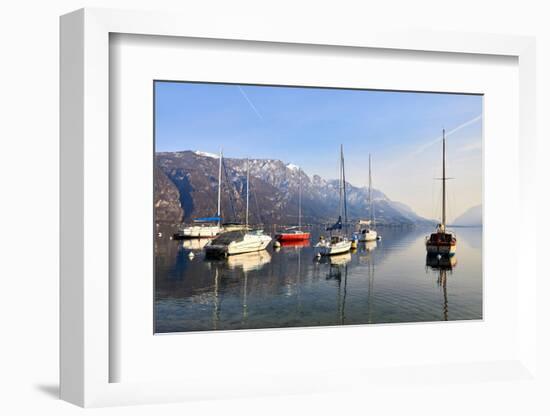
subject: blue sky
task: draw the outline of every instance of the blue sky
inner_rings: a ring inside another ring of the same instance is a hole
[[[366,185],[368,178],[368,153],[373,154],[374,184],[391,198],[408,204],[420,214],[432,218],[437,216],[438,183],[433,184],[433,178],[439,176],[441,144],[439,140],[443,127],[452,133],[448,136],[448,158],[449,172],[457,178],[449,186],[450,217],[459,215],[469,207],[481,203],[481,187],[482,97],[474,95],[419,93],[355,90],[188,83],[156,82],[156,151],[198,150],[217,153],[222,145],[226,157],[272,158],[301,166],[308,175],[318,174],[325,178],[338,177],[338,147],[342,143],[345,150],[347,179],[355,185]]]

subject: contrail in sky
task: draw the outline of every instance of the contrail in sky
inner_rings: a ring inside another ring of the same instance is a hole
[[[237,87],[252,109],[256,114],[259,118],[263,120],[263,118],[255,106],[249,98],[243,89],[238,85]]]
[[[446,132],[446,137],[447,137],[468,126],[482,119],[482,115],[481,114],[477,116]],[[441,136],[431,141],[422,145],[413,152],[411,156],[417,155],[433,145],[441,141]]]

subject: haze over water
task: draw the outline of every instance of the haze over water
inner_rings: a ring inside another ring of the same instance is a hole
[[[347,254],[319,260],[314,258],[313,247],[321,231],[314,227],[310,244],[304,247],[284,246],[277,250],[270,245],[267,251],[231,256],[226,259],[206,259],[201,248],[207,240],[174,241],[169,239],[170,232],[163,232],[163,238],[156,238],[155,293],[155,333],[173,332],[363,324],[482,319],[482,228],[456,228],[458,243],[457,253],[452,262],[435,260],[427,263],[423,238],[433,230],[421,228],[379,228],[383,240],[377,242],[360,244],[357,250]]]

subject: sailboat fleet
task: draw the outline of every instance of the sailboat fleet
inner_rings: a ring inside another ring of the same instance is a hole
[[[224,256],[260,252],[266,249],[272,241],[272,237],[264,232],[263,227],[249,225],[250,175],[249,159],[246,159],[245,218],[244,224],[238,223],[223,224],[221,209],[223,152],[220,148],[218,168],[217,201],[217,210],[214,216],[193,219],[193,225],[180,227],[174,237],[186,239],[209,239],[206,243],[198,244],[207,255]],[[355,224],[359,230],[348,236],[349,224],[348,219],[344,151],[341,144],[339,155],[339,175],[338,190],[339,194],[338,217],[334,224],[326,228],[328,236],[322,235],[313,247],[314,254],[317,258],[348,253],[357,247],[357,241],[364,243],[371,243],[381,239],[375,225],[375,212],[372,185],[372,159],[369,153],[368,184],[368,206],[369,218],[360,220]],[[442,217],[435,232],[426,237],[425,244],[428,256],[452,256],[456,253],[457,240],[454,234],[446,229],[446,180],[446,151],[445,130],[443,130],[442,147]],[[298,225],[286,228],[275,234],[276,246],[287,244],[309,245],[310,232],[302,230],[302,171],[298,168]]]

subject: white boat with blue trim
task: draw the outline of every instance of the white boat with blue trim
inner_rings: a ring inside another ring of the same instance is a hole
[[[224,227],[222,226],[221,207],[221,179],[222,173],[223,153],[220,148],[219,160],[218,177],[217,212],[215,216],[209,217],[197,218],[193,220],[194,224],[189,226],[181,226],[178,231],[174,235],[175,238],[183,239],[200,238],[212,238],[224,231]]]
[[[326,230],[330,232],[330,236],[327,240],[324,236],[321,236],[319,241],[314,247],[314,252],[316,256],[330,256],[345,253],[350,251],[352,247],[352,241],[343,233],[343,229],[347,224],[347,213],[346,188],[344,162],[343,147],[341,144],[340,153],[340,169],[339,192],[340,196],[339,205],[339,216],[337,222]],[[344,224],[343,226],[342,214],[344,217]]]

